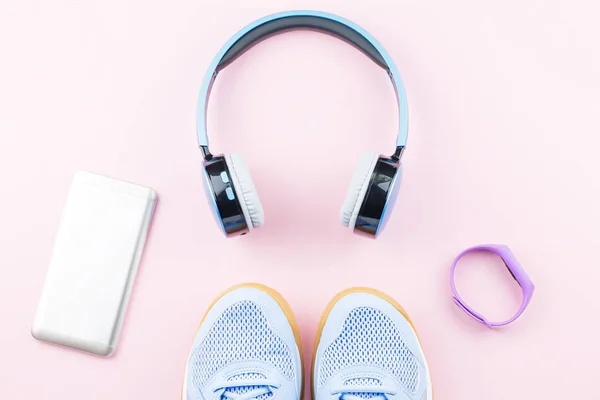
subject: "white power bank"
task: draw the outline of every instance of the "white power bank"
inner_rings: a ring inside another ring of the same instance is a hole
[[[71,187],[56,238],[44,286],[32,328],[32,336],[39,340],[80,350],[102,356],[110,356],[114,351],[118,342],[122,324],[156,202],[156,194],[152,189],[87,172],[77,172]]]

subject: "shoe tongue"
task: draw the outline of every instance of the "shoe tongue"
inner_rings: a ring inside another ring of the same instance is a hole
[[[251,373],[244,373],[236,375],[230,378],[229,381],[250,380],[258,382],[262,379],[267,379],[264,375],[257,373],[249,372]],[[235,387],[227,389],[228,392],[233,393],[239,395],[246,393],[261,387],[260,384],[256,386],[243,386]],[[274,393],[270,392],[256,397],[255,400],[274,400]]]
[[[346,386],[366,386],[371,387],[378,386],[382,386],[382,382],[380,380],[373,378],[355,378],[347,380],[344,384]],[[373,392],[358,392],[354,393],[349,391],[348,394],[365,399],[371,399],[377,397],[381,397],[381,393]]]

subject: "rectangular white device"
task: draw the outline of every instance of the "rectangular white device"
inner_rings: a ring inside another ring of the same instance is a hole
[[[62,216],[44,286],[32,328],[32,336],[39,340],[80,350],[102,356],[110,356],[114,351],[118,342],[122,324],[156,202],[156,193],[151,189],[88,172],[78,172],[73,181]]]

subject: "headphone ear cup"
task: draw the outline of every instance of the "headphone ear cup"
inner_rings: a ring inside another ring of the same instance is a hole
[[[263,225],[264,221],[264,213],[262,205],[255,187],[249,170],[243,157],[239,154],[224,155],[229,170],[233,185],[249,229],[257,228]]]
[[[350,184],[350,186],[340,212],[340,220],[343,226],[353,229],[359,212],[367,191],[374,169],[379,158],[378,154],[371,152],[365,152],[361,157]]]

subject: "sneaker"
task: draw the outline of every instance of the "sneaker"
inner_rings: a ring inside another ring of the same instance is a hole
[[[385,294],[366,288],[353,288],[340,293],[331,301],[323,315],[317,331],[312,373],[313,395],[314,400],[361,400],[365,399],[382,400],[432,400],[433,396],[430,375],[423,351],[413,325],[406,313],[397,302]]]
[[[200,326],[194,341],[187,364],[181,400],[300,400],[302,396],[303,376],[300,335],[291,309],[281,295],[268,287],[256,284],[243,284],[235,287],[224,293],[211,305]]]

